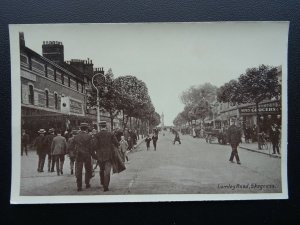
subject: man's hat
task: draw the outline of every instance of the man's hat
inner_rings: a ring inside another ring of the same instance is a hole
[[[45,129],[41,129],[37,132],[40,134],[42,134],[46,133]]]
[[[50,128],[48,131],[49,133],[53,133],[55,131],[54,128]]]
[[[81,123],[80,126],[80,128],[88,128],[89,127],[88,123]]]
[[[79,131],[74,129],[74,130],[71,131],[73,135],[77,135]]]

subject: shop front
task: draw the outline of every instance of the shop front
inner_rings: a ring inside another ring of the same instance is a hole
[[[245,127],[249,127],[251,128],[256,126],[259,125],[260,131],[268,134],[271,126],[274,123],[281,127],[281,106],[280,101],[276,100],[272,100],[274,101],[266,101],[259,104],[258,113],[258,123],[260,124],[257,124],[257,115],[256,108],[255,104],[250,104],[239,108],[239,113],[242,118],[244,129]]]

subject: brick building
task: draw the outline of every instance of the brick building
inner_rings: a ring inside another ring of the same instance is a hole
[[[96,122],[96,114],[94,109],[87,110],[87,90],[91,89],[91,79],[94,74],[94,70],[92,60],[73,60],[66,62],[64,60],[64,47],[61,42],[53,41],[44,41],[42,47],[43,52],[42,56],[25,45],[24,33],[19,33],[20,43],[20,62],[21,96],[21,124],[22,129],[26,129],[28,133],[34,135],[38,129],[42,128],[47,129],[53,127],[57,129],[68,130],[78,126],[82,122],[87,122],[91,124]],[[100,72],[104,73],[103,68]]]

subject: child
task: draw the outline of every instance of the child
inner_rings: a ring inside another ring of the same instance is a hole
[[[125,161],[125,157],[128,162],[128,158],[126,154],[127,148],[128,150],[128,145],[127,141],[126,141],[124,136],[121,136],[120,144],[119,149],[121,153],[123,160],[124,163]]]
[[[149,135],[148,134],[145,140],[147,149],[148,151],[150,147],[150,145],[151,139]]]

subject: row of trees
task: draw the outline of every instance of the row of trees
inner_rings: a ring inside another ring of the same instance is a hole
[[[177,115],[173,122],[175,126],[180,126],[187,123],[192,124],[192,121],[200,119],[200,120],[204,121],[204,119],[212,114],[212,107],[211,105],[214,101],[216,97],[217,91],[217,87],[209,83],[204,83],[206,84],[191,87],[187,90],[183,92],[180,98],[183,104],[185,105],[184,110]]]
[[[100,99],[100,104],[102,111],[108,113],[111,121],[111,126],[113,129],[113,122],[116,117],[121,113],[123,116],[122,120],[123,128],[125,129],[129,123],[131,129],[132,127],[132,117],[137,123],[139,127],[148,125],[149,126],[154,127],[160,124],[160,116],[155,110],[150,97],[148,93],[148,89],[145,83],[134,76],[128,75],[115,78],[111,68],[104,75],[104,77],[99,76],[99,80],[95,80],[96,86],[99,87]],[[88,99],[88,103],[90,107],[96,106],[96,91],[97,90],[93,89],[91,94]]]
[[[258,120],[259,116],[259,104],[264,100],[275,98],[280,100],[281,94],[281,85],[278,78],[278,68],[276,67],[264,65],[259,65],[261,66],[247,69],[245,73],[240,75],[237,79],[231,80],[218,88],[208,83],[197,87],[193,86],[186,91],[183,92],[181,96],[181,100],[185,105],[184,110],[177,115],[173,122],[175,126],[179,126],[188,122],[191,123],[192,120],[197,119],[205,120],[203,119],[212,114],[210,103],[217,97],[217,102],[231,103],[231,105],[237,105],[247,103],[255,103],[256,107],[257,129],[257,135],[260,131]]]

